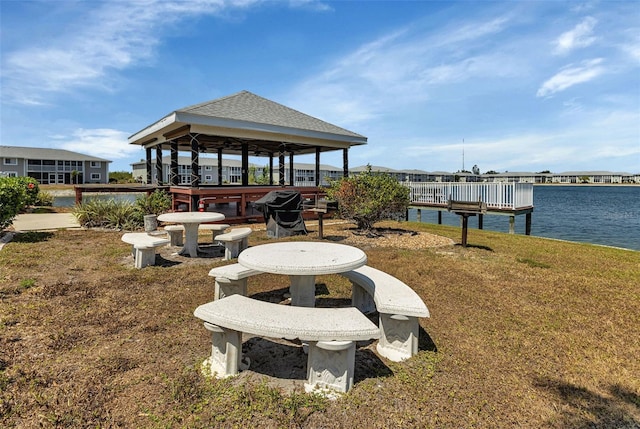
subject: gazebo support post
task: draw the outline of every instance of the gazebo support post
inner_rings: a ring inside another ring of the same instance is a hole
[[[318,147],[316,147],[315,160],[315,185],[317,188],[320,184],[320,157],[321,149],[318,145]]]
[[[343,150],[343,177],[348,177],[348,149],[346,148],[344,149]]]
[[[284,187],[285,183],[285,178],[284,149],[284,145],[280,145],[279,156],[279,185]]]
[[[270,152],[269,155],[269,184],[272,185],[274,184],[274,169],[273,171],[274,161],[273,163],[274,156],[273,152]]]
[[[217,150],[217,162],[218,168],[217,166],[218,185],[222,185],[223,183],[223,176],[222,171],[223,169],[222,164],[222,160],[223,150],[220,146]]]
[[[243,186],[249,186],[249,151],[247,143],[242,143],[241,147],[242,153],[241,158],[242,156],[241,167],[241,181]]]
[[[151,184],[152,182],[152,162],[151,157],[152,159],[151,152],[151,148],[147,146],[146,151],[146,184]]]
[[[199,187],[200,182],[199,177],[199,143],[197,139],[197,135],[190,134],[191,142],[191,176],[190,185],[192,188]]]
[[[176,186],[179,184],[178,165],[179,167],[178,158],[178,148],[177,141],[172,140],[170,145],[171,149],[171,155],[170,174],[170,186]]]
[[[163,175],[162,154],[162,149],[161,145],[157,145],[156,148],[156,184],[160,187],[163,183]]]
[[[289,156],[289,185],[291,186],[295,186],[294,177],[295,177],[294,170],[294,153],[290,151]]]

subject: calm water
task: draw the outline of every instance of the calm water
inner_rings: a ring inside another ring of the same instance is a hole
[[[640,186],[590,186],[535,186],[531,234],[537,236],[620,247],[640,250]],[[509,229],[509,216],[485,215],[484,220],[484,229],[508,233]],[[134,202],[137,194],[99,194],[94,196],[84,195],[84,201],[94,198],[107,199],[111,198],[128,200]],[[456,226],[460,226],[460,218],[443,210],[443,224]],[[55,197],[54,206],[70,207],[75,204],[75,197]],[[437,211],[422,210],[422,222],[437,223]],[[516,216],[516,233],[525,234],[525,215]],[[473,217],[469,219],[469,228],[477,228],[477,218]],[[416,220],[416,210],[410,210],[410,220]]]
[[[534,210],[532,214],[532,222],[531,235],[552,238],[620,247],[640,250],[640,186],[534,186]],[[484,229],[502,232],[509,232],[509,216],[484,215]],[[443,224],[460,226],[459,216],[444,211],[442,216]],[[422,222],[437,223],[437,212],[422,210]],[[525,234],[525,215],[516,216],[516,233]],[[469,228],[477,228],[477,218],[471,217],[469,221]],[[410,220],[416,220],[416,210],[410,210]]]
[[[107,194],[95,194],[91,195],[87,194],[83,194],[83,201],[85,203],[94,199],[108,200],[112,199],[118,201],[124,201],[135,202],[136,198],[141,195],[144,195],[144,193],[124,193],[120,194],[116,193],[111,193]],[[75,196],[54,196],[53,207],[75,207]]]

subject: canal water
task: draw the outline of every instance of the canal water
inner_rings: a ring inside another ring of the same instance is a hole
[[[534,186],[534,210],[532,214],[531,235],[552,238],[627,248],[640,251],[640,186],[591,186],[587,185],[571,186]],[[484,215],[483,229],[508,233],[509,229],[509,216]],[[134,201],[139,194],[107,194],[83,195],[85,201],[95,198]],[[55,196],[53,206],[64,207],[72,207],[75,203],[75,199],[72,195],[67,197]],[[461,225],[459,216],[443,211],[443,224],[455,226]],[[422,222],[437,223],[437,211],[422,210],[421,218]],[[516,216],[515,231],[519,234],[525,234],[525,215]],[[477,228],[477,217],[470,217],[469,228]],[[409,213],[409,220],[417,221],[417,211],[412,209]]]
[[[640,250],[640,186],[564,186],[534,186],[534,210],[532,214],[531,235],[536,236],[605,245]],[[483,229],[504,232],[509,232],[509,216],[484,215]],[[443,211],[442,218],[444,225],[460,226],[460,216]],[[422,210],[421,222],[437,223],[437,211]],[[516,233],[525,234],[525,215],[516,216]],[[477,228],[477,217],[469,217],[469,228]],[[417,220],[417,210],[410,210],[409,220]]]
[[[139,195],[140,196],[145,195],[145,193],[107,193],[89,194],[85,193],[82,198],[84,203],[94,200],[104,200],[127,201],[134,203]],[[75,193],[73,196],[65,195],[54,195],[53,206],[56,207],[75,207]]]

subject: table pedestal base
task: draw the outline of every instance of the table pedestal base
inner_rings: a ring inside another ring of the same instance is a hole
[[[298,276],[291,275],[290,278],[291,305],[295,306],[310,307],[315,307],[315,275],[296,275]]]
[[[178,253],[181,255],[188,255],[194,258],[198,257],[198,230],[199,224],[193,223],[184,223],[185,233],[185,238],[184,245],[183,249]]]

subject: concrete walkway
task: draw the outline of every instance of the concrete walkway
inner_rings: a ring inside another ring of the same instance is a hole
[[[9,242],[12,240],[16,232],[39,231],[47,231],[61,229],[79,229],[81,228],[75,217],[70,213],[44,213],[42,214],[19,214],[13,222],[12,226],[15,231],[0,231],[0,250]]]
[[[79,229],[80,225],[75,217],[72,213],[43,213],[41,214],[19,214],[13,222],[13,227],[16,232],[35,231],[65,229],[73,228],[74,229]]]

